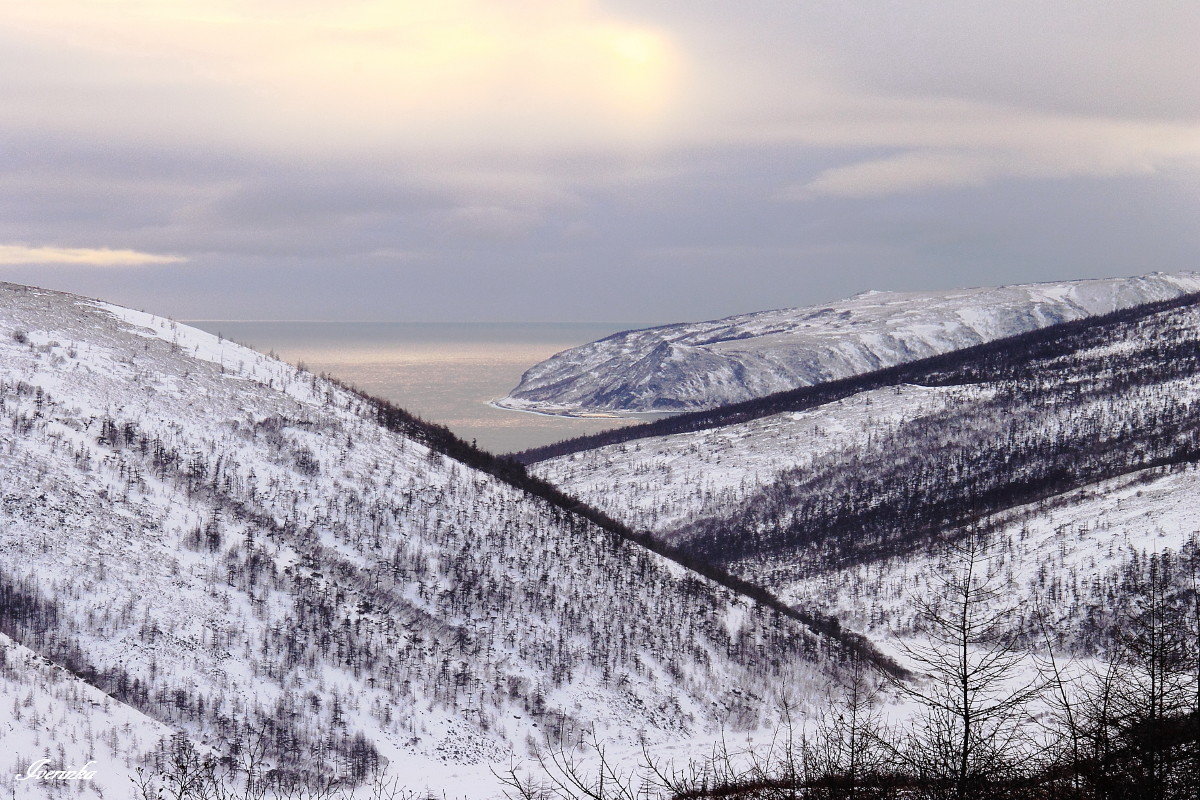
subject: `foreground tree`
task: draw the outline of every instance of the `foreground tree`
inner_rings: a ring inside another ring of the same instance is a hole
[[[1001,787],[1011,785],[1030,770],[1029,753],[1037,748],[1028,721],[1027,706],[1040,691],[1042,682],[1030,676],[1025,654],[1014,644],[1014,607],[1007,605],[999,581],[989,574],[987,561],[972,540],[951,546],[937,589],[920,609],[920,623],[925,640],[902,646],[922,678],[895,684],[901,695],[918,707],[917,715],[894,753],[899,766],[916,780],[925,796],[962,800],[1002,795]]]
[[[1071,679],[1055,669],[1060,728],[1060,774],[1069,775],[1070,796],[1098,800],[1133,798],[1137,800],[1183,800],[1200,796],[1200,607],[1200,571],[1194,548],[1186,560],[1156,555],[1150,558],[1145,574],[1138,574],[1132,584],[1134,595],[1131,613],[1117,621],[1113,646],[1105,662]]]

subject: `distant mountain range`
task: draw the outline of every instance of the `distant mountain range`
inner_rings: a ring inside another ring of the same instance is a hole
[[[677,412],[706,409],[865,373],[1060,323],[1200,291],[1200,272],[1154,273],[1140,277],[1075,281],[924,293],[870,292],[822,306],[759,312],[705,322],[683,323],[620,333],[560,353],[528,369],[518,386],[495,404],[510,409],[569,415],[641,412]]]

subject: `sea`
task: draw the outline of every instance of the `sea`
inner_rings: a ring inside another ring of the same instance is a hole
[[[636,419],[556,417],[494,408],[488,402],[503,397],[518,384],[525,369],[558,352],[621,331],[646,325],[587,323],[430,323],[191,320],[188,324],[303,366],[313,372],[327,374],[405,408],[424,419],[447,426],[460,437],[494,453],[508,453],[647,420],[645,415]]]

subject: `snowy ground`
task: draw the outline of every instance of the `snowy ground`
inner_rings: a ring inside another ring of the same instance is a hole
[[[1101,623],[1113,613],[1113,597],[1125,594],[1121,583],[1132,562],[1145,563],[1151,554],[1178,553],[1200,541],[1200,465],[1189,465],[1168,470],[1146,470],[984,519],[972,529],[984,532],[979,555],[1004,592],[1004,603],[1016,609],[1014,618],[1034,628],[1040,616],[1055,635],[1065,636],[1089,621]],[[785,598],[805,606],[820,606],[881,643],[913,631],[918,615],[918,601],[932,597],[946,568],[946,559],[934,552],[849,567],[812,578],[789,581],[781,567],[774,578]]]
[[[0,790],[5,798],[82,797],[124,798],[131,787],[136,754],[148,754],[169,731],[167,727],[120,703],[0,633]],[[17,779],[44,758],[50,769],[88,769],[95,777],[68,784],[59,784]]]

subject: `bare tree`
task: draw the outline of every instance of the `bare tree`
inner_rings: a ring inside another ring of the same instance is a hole
[[[1096,688],[1089,694],[1084,717],[1084,734],[1095,743],[1088,771],[1096,797],[1133,797],[1157,799],[1195,797],[1196,775],[1189,774],[1197,738],[1197,634],[1191,624],[1192,607],[1169,559],[1151,557],[1148,573],[1136,588],[1132,615],[1118,627],[1116,641]]]
[[[331,774],[290,775],[272,767],[267,758],[270,748],[269,737],[265,727],[246,731],[233,741],[225,757],[202,754],[182,733],[172,736],[156,756],[154,769],[138,769],[133,779],[135,800],[421,800],[422,795],[402,785],[400,776],[388,774],[385,768],[378,768],[359,781],[347,775]]]
[[[1034,741],[1026,721],[1026,706],[1040,691],[1043,682],[1023,676],[1025,655],[1014,643],[1013,617],[1016,609],[1005,602],[1005,588],[988,571],[988,563],[975,542],[970,540],[951,545],[935,591],[919,608],[924,641],[903,644],[903,650],[924,678],[895,684],[902,695],[917,705],[920,711],[894,753],[900,765],[933,795],[965,800],[994,792],[1022,772]]]
[[[533,755],[537,774],[528,773],[522,774],[514,762],[505,772],[493,772],[506,788],[509,796],[522,800],[644,800],[652,796],[651,789],[638,775],[636,770],[621,769],[609,756],[606,748],[593,731],[580,748],[575,748],[562,743],[541,748]]]
[[[851,661],[847,679],[831,707],[818,718],[809,748],[810,754],[808,758],[810,774],[824,777],[837,796],[850,800],[878,796],[882,786],[888,784],[896,769],[892,755],[896,749],[895,737],[886,727],[879,709],[881,675],[861,659],[854,656]]]

